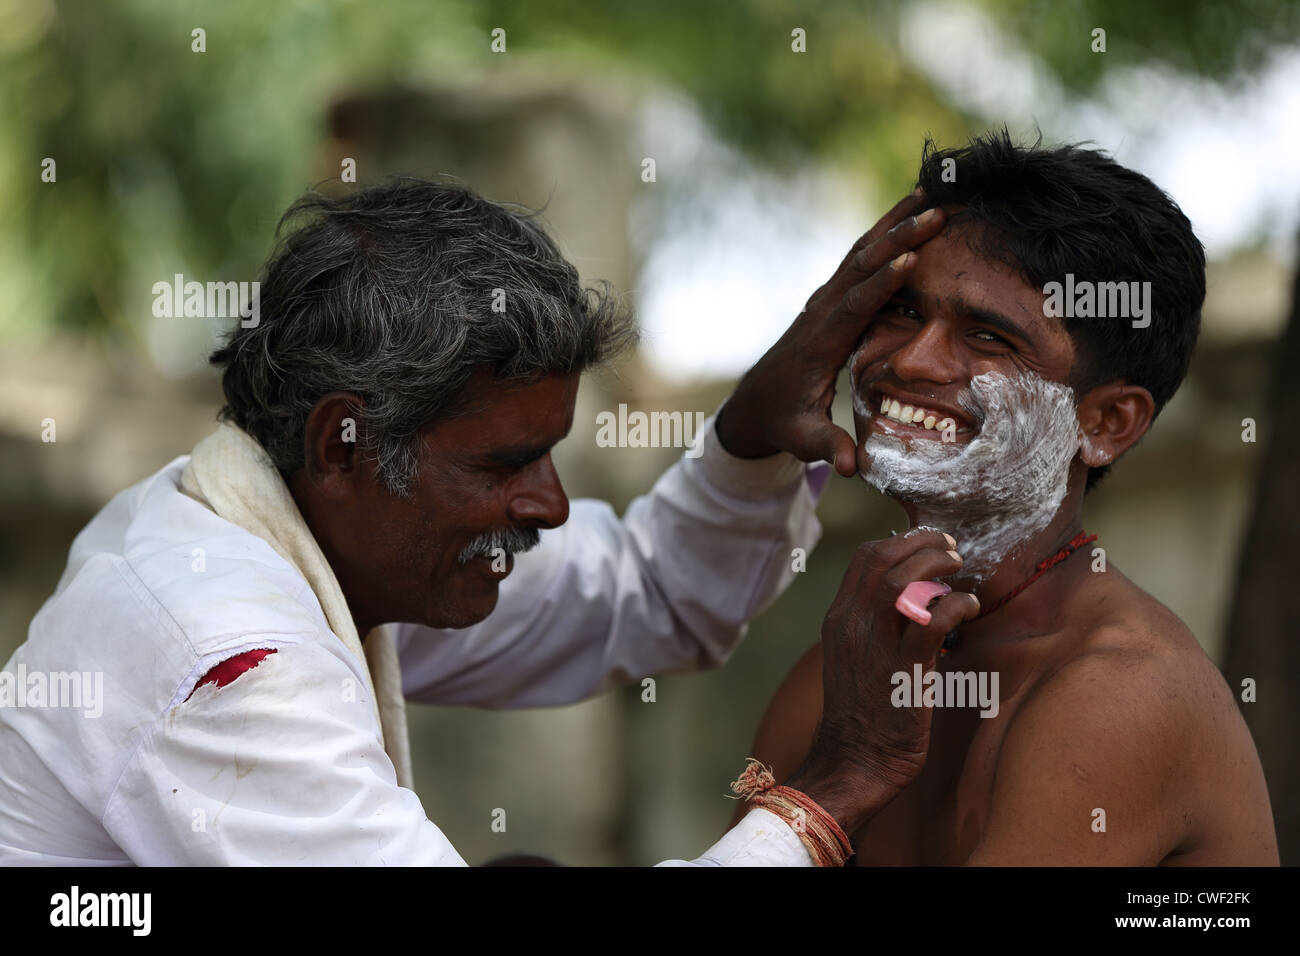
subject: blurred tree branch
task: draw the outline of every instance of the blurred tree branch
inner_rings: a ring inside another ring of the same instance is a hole
[[[176,5],[160,0],[11,4],[4,14],[0,102],[10,133],[0,145],[0,169],[13,185],[0,214],[0,268],[17,277],[2,317],[13,328],[45,326],[135,336],[150,286],[140,278],[184,271],[249,276],[266,253],[275,217],[315,176],[329,98],[341,90],[425,82],[457,83],[517,68],[568,71],[598,86],[609,74],[677,88],[692,98],[719,133],[752,155],[778,166],[820,155],[894,190],[910,182],[919,154],[918,129],[950,142],[964,137],[979,121],[944,101],[897,47],[901,1],[669,0],[550,0],[394,0],[383,4],[327,3],[268,8],[262,0]],[[1256,65],[1269,47],[1300,37],[1300,5],[1279,0],[1161,2],[973,0],[1072,90],[1088,90],[1116,66],[1160,63],[1224,80]],[[58,160],[58,184],[39,183],[39,163],[46,155]],[[495,26],[507,29],[508,54],[491,54],[488,35]],[[1091,29],[1107,29],[1107,54],[1091,52]],[[806,30],[808,54],[791,54],[791,30]],[[206,30],[206,53],[191,50],[191,30]]]

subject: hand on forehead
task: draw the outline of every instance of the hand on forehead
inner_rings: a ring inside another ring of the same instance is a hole
[[[1075,356],[1074,342],[1059,319],[1043,314],[1044,294],[1012,267],[982,251],[977,223],[949,223],[940,234],[916,247],[917,261],[906,281],[869,326],[848,364],[855,389],[867,365],[873,379],[892,373],[900,379],[922,380],[941,385],[965,383],[984,372],[1032,372],[1051,381],[1070,383]],[[900,351],[906,351],[905,362],[894,361]]]

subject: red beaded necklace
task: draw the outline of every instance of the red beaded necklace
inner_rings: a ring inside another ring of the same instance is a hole
[[[1077,549],[1096,540],[1098,536],[1094,534],[1089,535],[1086,531],[1082,531],[1053,556],[1039,563],[1035,572],[1025,581],[993,603],[990,607],[981,611],[972,621],[977,620],[995,612],[1021,593],[1048,571],[1061,562]],[[956,648],[958,641],[958,633],[955,629],[946,636],[939,657],[943,657]]]

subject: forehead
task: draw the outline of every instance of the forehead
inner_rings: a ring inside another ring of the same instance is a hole
[[[486,369],[477,369],[463,390],[467,409],[452,419],[438,423],[425,432],[426,441],[442,442],[468,450],[524,443],[544,447],[555,444],[565,436],[571,428],[580,374],[553,374],[523,383],[502,382]]]
[[[1036,346],[1049,350],[1064,349],[1073,354],[1072,339],[1059,319],[1043,314],[1046,296],[1042,289],[1032,285],[1012,267],[979,251],[983,233],[980,224],[956,222],[916,249],[918,258],[907,285],[926,300],[926,305],[952,308],[956,311],[993,313],[1009,319],[1022,329]]]

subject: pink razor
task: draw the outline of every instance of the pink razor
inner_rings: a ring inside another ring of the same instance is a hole
[[[895,602],[896,609],[905,616],[923,626],[929,626],[932,616],[927,606],[936,599],[950,593],[952,589],[947,585],[929,580],[913,582],[904,589]]]

